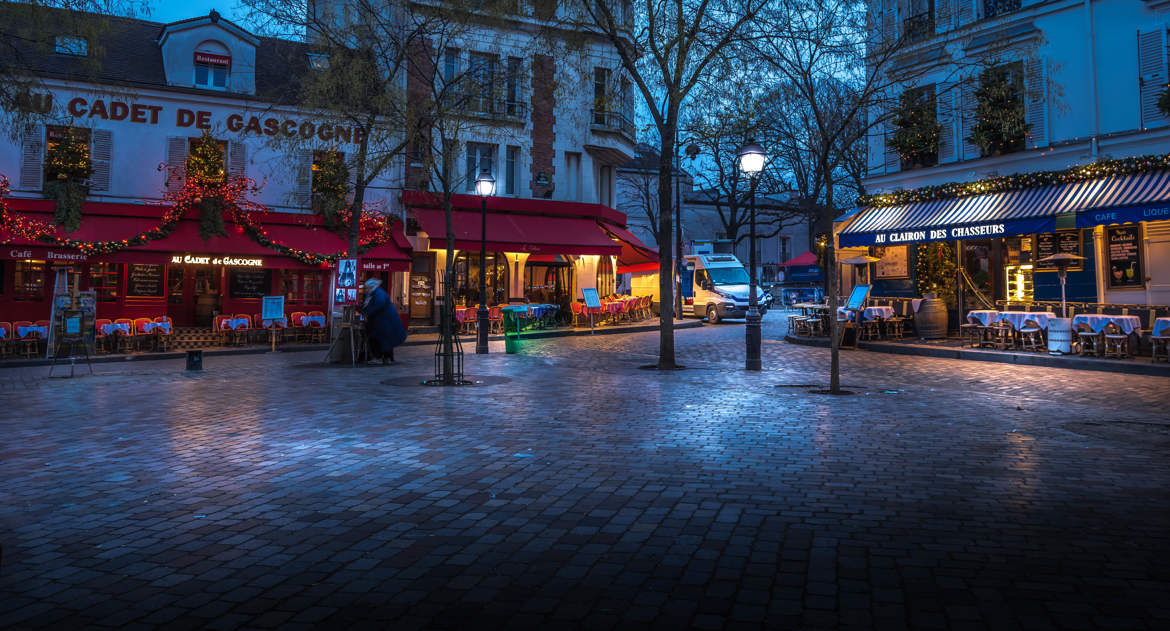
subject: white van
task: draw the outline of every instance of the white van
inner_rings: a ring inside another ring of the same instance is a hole
[[[747,315],[750,280],[748,273],[741,262],[733,254],[698,254],[685,256],[680,284],[683,301],[683,315],[704,318],[713,324],[725,318],[743,318]],[[763,316],[772,303],[772,297],[757,285],[756,292],[759,312]]]

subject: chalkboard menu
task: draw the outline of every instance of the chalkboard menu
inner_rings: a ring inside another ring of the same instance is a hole
[[[1036,234],[1036,252],[1035,261],[1039,261],[1058,253],[1064,253],[1083,256],[1081,245],[1081,237],[1080,230],[1066,230],[1053,233]],[[1078,262],[1067,269],[1074,270],[1083,270],[1083,264]],[[1047,267],[1037,263],[1037,269],[1054,271],[1055,267]]]
[[[271,269],[231,269],[229,273],[229,294],[231,298],[261,298],[271,293]]]
[[[1140,225],[1125,225],[1109,227],[1105,229],[1108,258],[1108,276],[1109,286],[1113,288],[1122,287],[1139,287],[1144,286],[1144,270],[1142,269],[1141,252]]]
[[[127,269],[127,284],[126,295],[130,297],[164,297],[164,266],[160,264],[128,264]]]

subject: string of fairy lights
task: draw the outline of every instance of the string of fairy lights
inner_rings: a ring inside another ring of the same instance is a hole
[[[1106,177],[1147,173],[1170,168],[1170,153],[1126,158],[1101,160],[1089,164],[1058,170],[1033,172],[993,177],[971,182],[955,182],[871,195],[861,195],[856,204],[863,207],[887,207],[916,202],[923,202],[1024,189],[1049,185],[1078,183]]]
[[[289,246],[272,238],[265,227],[256,221],[254,216],[270,212],[262,205],[247,198],[259,188],[253,180],[240,176],[229,176],[220,181],[202,181],[190,177],[179,190],[166,192],[159,206],[162,212],[159,223],[151,228],[123,239],[103,241],[75,239],[63,235],[58,227],[47,221],[32,219],[12,210],[6,201],[11,187],[8,178],[0,174],[0,232],[6,233],[5,241],[15,238],[76,250],[87,255],[108,254],[143,245],[166,237],[171,234],[188,210],[195,208],[205,199],[214,197],[223,201],[224,211],[237,228],[261,245],[309,265],[330,265],[349,254],[346,250],[323,254]],[[357,256],[392,240],[392,218],[369,208],[363,208],[359,223],[360,228]],[[338,213],[341,225],[348,225],[351,212],[347,209]]]

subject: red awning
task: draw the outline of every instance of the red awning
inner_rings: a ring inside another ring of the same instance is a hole
[[[788,266],[811,266],[817,264],[817,258],[815,254],[810,251],[807,251],[779,265],[783,267]]]
[[[265,268],[316,268],[259,244],[230,221],[224,221],[228,236],[213,236],[205,241],[199,234],[198,216],[192,213],[178,223],[169,235],[141,246],[132,247],[110,254],[83,256],[75,249],[47,246],[40,242],[33,242],[0,233],[0,239],[11,245],[3,247],[2,258],[44,258],[63,261],[71,260],[128,263],[167,263],[172,257],[194,254],[263,259]],[[156,205],[86,203],[80,229],[67,234],[59,228],[59,234],[74,239],[92,241],[108,241],[132,238],[158,225],[163,209]],[[293,248],[324,255],[334,254],[348,248],[345,239],[320,227],[320,219],[314,216],[285,213],[266,213],[253,216],[271,239]],[[362,257],[364,269],[404,271],[409,269],[411,259],[409,243],[402,234],[401,223],[397,221],[392,233],[394,239],[372,249]],[[52,221],[52,201],[32,199],[9,199],[10,207],[35,220]],[[31,256],[15,257],[13,251],[31,251]]]
[[[626,229],[612,224],[600,223],[601,227],[615,240],[621,245],[621,253],[618,257],[617,273],[627,273],[649,271],[655,271],[659,269],[659,251],[648,246]]]
[[[486,206],[489,213],[510,213],[572,217],[602,220],[608,223],[626,226],[626,214],[601,204],[542,199],[532,199],[497,196],[493,196],[486,199]],[[415,209],[419,208],[442,209],[442,196],[436,193],[427,191],[407,190],[402,193],[403,204],[409,208]],[[452,194],[451,199],[452,208],[457,211],[480,211],[483,198],[469,194]]]
[[[594,219],[495,212],[489,212],[487,216],[487,249],[497,251],[527,252],[542,254],[574,254],[619,255],[622,249],[598,225]],[[452,216],[456,249],[480,251],[481,217],[479,212],[453,211]],[[417,207],[412,209],[421,227],[430,236],[432,248],[444,248],[447,236],[444,210]]]

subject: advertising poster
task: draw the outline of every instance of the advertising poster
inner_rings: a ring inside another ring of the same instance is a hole
[[[1142,269],[1140,227],[1136,225],[1111,226],[1106,229],[1107,267],[1108,280],[1110,288],[1140,287],[1144,286],[1144,270]]]

